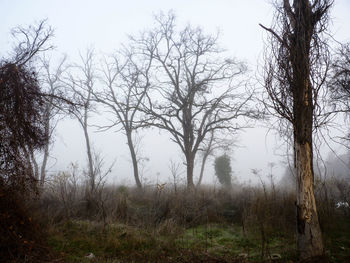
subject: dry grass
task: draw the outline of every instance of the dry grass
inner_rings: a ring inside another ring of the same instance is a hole
[[[283,188],[264,185],[255,187],[241,185],[231,189],[223,189],[207,186],[192,192],[187,191],[185,187],[177,186],[176,191],[171,187],[160,190],[155,187],[147,187],[141,191],[135,188],[123,186],[106,186],[91,199],[86,198],[84,186],[66,184],[62,191],[62,183],[51,186],[50,190],[44,193],[41,200],[41,205],[45,220],[50,229],[50,244],[57,252],[63,252],[69,262],[84,262],[86,255],[91,252],[95,254],[97,262],[270,262],[273,256],[283,257],[272,262],[283,262],[296,261],[295,244],[295,234],[294,193]],[[320,209],[320,220],[326,241],[330,262],[341,262],[348,259],[350,234],[350,226],[345,224],[339,225],[330,223],[339,216],[340,220],[349,219],[349,215],[335,208],[334,204],[341,196],[338,190],[329,184],[327,188],[327,202],[325,202],[325,190],[317,187],[317,198]],[[335,233],[341,229],[343,234],[341,238],[336,237],[331,233]],[[336,246],[329,240],[338,240]],[[345,251],[338,247],[344,247]]]
[[[40,199],[35,202],[39,217],[40,229],[47,229],[49,245],[55,252],[56,258],[63,258],[68,262],[284,262],[297,261],[295,249],[295,234],[294,193],[283,188],[265,185],[257,186],[240,185],[228,190],[206,186],[191,192],[182,186],[165,188],[161,191],[155,187],[146,187],[141,191],[135,188],[123,186],[107,186],[97,191],[93,196],[87,195],[84,184],[73,183],[66,177],[47,186]],[[347,262],[350,254],[350,214],[347,208],[335,209],[335,203],[349,197],[345,187],[335,182],[328,182],[316,188],[320,220],[324,235],[328,255],[331,262]],[[4,239],[4,236],[10,237],[9,233],[3,235],[1,253],[10,247],[24,248],[26,258],[16,258],[17,262],[35,262],[35,255],[50,254],[49,250],[40,250],[40,245],[32,246],[32,241],[40,243],[34,233],[32,240],[30,232],[39,229],[39,225],[33,223],[28,233],[23,235],[28,243],[16,244]],[[28,218],[33,217],[10,203],[2,203],[3,211],[11,211],[10,206],[20,214],[15,224],[17,233],[21,231],[21,219],[24,215]],[[10,225],[2,223],[2,232],[6,233]],[[96,257],[92,260],[85,257],[91,252]],[[24,227],[31,225],[25,220]]]

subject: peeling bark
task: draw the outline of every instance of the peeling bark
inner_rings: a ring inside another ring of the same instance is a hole
[[[312,164],[312,146],[307,142],[303,144],[295,142],[296,165],[297,185],[297,199],[296,203],[297,213],[297,231],[298,235],[297,246],[301,259],[322,255],[324,251],[323,247],[322,236],[319,224],[314,191],[314,176]]]
[[[287,120],[293,126],[294,138],[294,165],[297,182],[296,196],[297,228],[297,246],[299,255],[302,260],[310,258],[323,257],[324,251],[321,230],[319,224],[314,191],[313,148],[313,125],[315,117],[314,112],[319,103],[318,99],[319,91],[325,81],[317,78],[326,78],[327,71],[323,72],[329,62],[327,55],[327,43],[322,37],[322,33],[326,30],[328,19],[328,11],[334,2],[330,0],[314,1],[310,0],[276,1],[276,24],[271,28],[262,27],[272,34],[271,42],[272,48],[271,57],[266,57],[267,61],[265,82],[268,95],[273,105],[266,104],[268,108],[272,107],[281,118]]]
[[[311,65],[310,59],[311,45],[311,40],[314,29],[311,18],[312,11],[308,0],[300,0],[294,2],[293,6],[296,14],[296,22],[290,45],[290,57],[292,64],[293,79],[291,85],[293,93],[294,137],[294,141],[295,169],[297,181],[296,197],[297,217],[297,246],[300,258],[305,259],[321,255],[324,253],[321,229],[319,224],[314,191],[313,149],[312,139],[313,133],[313,88],[310,79],[311,73],[310,69]]]

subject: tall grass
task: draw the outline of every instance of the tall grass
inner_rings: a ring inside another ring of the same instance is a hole
[[[181,185],[164,187],[148,186],[140,190],[136,188],[124,186],[106,185],[92,195],[87,193],[85,183],[73,181],[70,176],[64,176],[46,186],[40,200],[42,220],[50,229],[52,247],[67,254],[70,261],[81,262],[89,251],[94,253],[103,263],[111,259],[126,260],[120,262],[146,262],[145,257],[154,259],[148,262],[243,262],[247,261],[264,262],[285,262],[289,260],[296,260],[295,247],[295,196],[293,190],[277,185],[273,180],[268,183],[261,179],[261,185],[234,185],[230,189],[211,186],[203,186],[193,191],[187,191],[186,187]],[[316,185],[316,194],[321,225],[331,262],[342,262],[349,259],[350,241],[350,224],[343,223],[350,220],[348,208],[335,208],[338,201],[346,202],[350,196],[343,184],[333,179]],[[331,240],[338,240],[336,246]]]

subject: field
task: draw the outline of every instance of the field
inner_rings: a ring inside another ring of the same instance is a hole
[[[59,189],[44,194],[40,204],[46,216],[41,218],[42,225],[47,229],[48,245],[57,255],[58,259],[67,262],[289,262],[297,262],[294,207],[293,202],[294,196],[288,190],[245,186],[234,189],[223,189],[211,187],[205,187],[191,193],[183,189],[174,190],[165,188],[161,191],[151,188],[141,191],[123,186],[107,187],[92,199],[87,199],[82,188],[75,189],[75,195],[58,196]],[[320,221],[326,248],[327,262],[348,262],[350,258],[350,229],[349,210],[343,207],[336,208],[332,199],[326,200],[319,190],[318,195]],[[330,196],[335,198],[336,194],[332,191]]]

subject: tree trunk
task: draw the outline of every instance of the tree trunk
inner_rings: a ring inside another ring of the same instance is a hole
[[[297,199],[296,203],[297,213],[297,246],[300,257],[302,259],[323,255],[323,243],[321,230],[319,224],[315,198],[314,191],[313,149],[312,138],[313,111],[312,102],[309,98],[312,97],[311,92],[311,83],[305,82],[309,84],[304,85],[303,92],[299,92],[297,96],[299,100],[299,103],[295,110],[295,133],[294,142],[295,168],[297,183],[296,195]]]
[[[87,122],[84,122],[84,123],[83,127],[86,144],[88,161],[88,165],[89,171],[88,170],[90,182],[90,191],[91,195],[94,191],[95,189],[95,175],[93,165],[93,160],[91,148],[88,131],[87,128]]]
[[[293,126],[294,144],[294,164],[296,180],[297,236],[297,246],[299,255],[302,260],[309,258],[322,257],[324,252],[321,230],[319,224],[314,191],[313,148],[313,135],[314,109],[317,103],[319,90],[324,83],[317,80],[319,76],[328,65],[327,59],[320,58],[320,52],[325,52],[324,48],[328,43],[318,36],[325,31],[328,19],[328,9],[334,2],[330,0],[320,1],[312,0],[283,0],[275,2],[278,3],[276,21],[280,23],[273,29],[263,27],[273,34],[274,38],[271,55],[276,59],[275,68],[271,68],[271,64],[267,64],[269,73],[266,82],[269,95],[274,101],[273,106],[279,115],[291,122]],[[292,114],[290,107],[290,100],[292,96]],[[271,77],[277,81],[277,87],[273,82]]]
[[[298,141],[295,141],[295,164],[297,179],[297,200],[296,204],[297,212],[297,246],[300,257],[302,259],[318,256],[323,254],[323,247],[322,236],[319,224],[314,193],[314,179],[312,155],[312,145],[308,142],[302,143]]]
[[[30,147],[30,157],[33,167],[34,175],[35,179],[39,182],[39,167],[37,162],[35,158],[34,150]]]
[[[35,180],[37,185],[38,179],[38,171],[39,171],[37,162],[36,161],[34,155],[34,149],[33,151],[32,147],[29,146],[27,147],[23,147],[23,151],[26,159],[27,167],[31,173],[31,175]]]
[[[315,26],[312,8],[309,0],[298,0],[293,2],[295,14],[295,20],[294,31],[291,37],[290,55],[293,72],[291,89],[293,94],[294,136],[294,162],[297,181],[296,197],[297,219],[297,246],[299,255],[301,259],[305,259],[323,255],[323,243],[321,230],[319,224],[314,193],[313,147],[312,139],[313,131],[313,110],[314,106],[313,89],[310,79],[311,73],[310,67],[311,67],[310,57],[312,36],[314,35]]]
[[[136,186],[140,189],[142,188],[142,184],[139,177],[138,163],[136,154],[133,143],[132,139],[132,135],[131,131],[126,131],[128,143],[128,145],[130,152],[132,160],[134,176],[136,184]]]
[[[45,114],[45,136],[47,140],[47,144],[45,145],[44,152],[43,160],[42,162],[40,174],[40,188],[43,188],[45,182],[46,176],[46,168],[48,160],[49,152],[50,137],[51,130],[50,132],[51,127],[50,122],[50,113],[52,109],[52,101],[53,99],[51,98],[49,103],[50,103],[47,107]]]
[[[42,188],[45,182],[46,176],[46,169],[49,153],[49,144],[48,142],[45,146],[43,160],[41,167],[40,176],[40,187]]]
[[[197,187],[200,186],[203,178],[204,170],[207,159],[209,156],[213,151],[212,147],[213,145],[214,136],[214,132],[212,130],[210,138],[209,143],[204,153],[202,160],[201,168],[200,173],[199,179],[197,183]]]
[[[188,190],[193,190],[195,188],[193,180],[194,162],[194,157],[191,155],[187,156],[186,155],[187,165],[187,186]]]
[[[201,184],[203,178],[205,166],[207,159],[209,155],[209,152],[208,151],[204,153],[202,161],[200,173],[198,183],[197,181],[197,186],[198,188]]]

